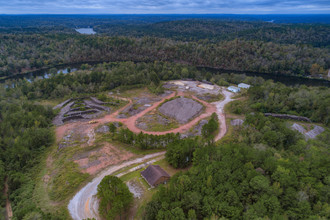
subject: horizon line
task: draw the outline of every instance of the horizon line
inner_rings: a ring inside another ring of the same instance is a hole
[[[330,16],[330,14],[324,13],[279,13],[259,14],[252,14],[234,13],[229,14],[221,13],[194,13],[190,14],[174,13],[136,13],[138,14],[130,13],[83,13],[66,13],[62,14],[58,13],[19,13],[17,13],[12,14],[0,14],[0,16],[7,15],[186,15],[184,16],[191,15],[325,15]]]

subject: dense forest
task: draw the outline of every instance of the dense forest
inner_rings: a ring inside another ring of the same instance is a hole
[[[330,94],[328,89],[320,88],[311,88],[304,86],[298,87],[300,88],[287,87],[279,83],[271,83],[269,81],[261,85],[251,88],[248,92],[249,96],[249,100],[245,102],[233,102],[231,105],[233,112],[237,114],[241,114],[244,112],[250,112],[257,111],[265,113],[269,112],[305,116],[316,122],[320,122],[328,126],[330,125]]]
[[[317,141],[305,142],[299,135],[288,128],[282,120],[266,118],[260,114],[253,115],[249,114],[243,126],[235,130],[232,135],[217,145],[201,146],[196,148],[193,154],[193,166],[188,172],[176,175],[172,178],[168,187],[162,187],[148,204],[145,211],[145,219],[228,219],[255,219],[259,218],[274,219],[329,219],[329,166],[328,149],[329,137],[324,135]],[[185,161],[184,156],[181,161]]]
[[[278,24],[266,22],[236,21],[210,20],[191,19],[187,20],[170,21],[144,25],[122,25],[104,24],[96,26],[95,29],[98,33],[114,36],[129,36],[136,37],[149,36],[174,39],[174,40],[187,41],[194,41],[206,39],[212,42],[217,42],[225,40],[233,40],[237,38],[244,40],[254,40],[268,42],[291,44],[306,44],[318,47],[327,47],[330,43],[329,39],[330,35],[330,25],[322,24]]]
[[[305,45],[287,44],[279,44],[272,42],[253,41],[240,39],[222,41],[214,43],[208,41],[188,42],[170,40],[170,39],[147,37],[140,38],[118,37],[53,34],[41,35],[43,34],[22,35],[4,34],[0,36],[0,47],[1,51],[0,60],[0,76],[9,76],[20,73],[52,66],[65,63],[81,63],[91,61],[144,61],[148,62],[156,60],[191,64],[197,66],[206,66],[224,69],[270,73],[274,74],[279,73],[304,76],[311,75],[317,76],[327,74],[330,62],[330,54],[328,48],[317,48]]]

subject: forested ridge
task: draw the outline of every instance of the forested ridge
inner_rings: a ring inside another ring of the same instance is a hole
[[[330,62],[330,54],[328,48],[317,48],[305,45],[285,44],[279,44],[271,42],[254,41],[238,39],[213,43],[207,40],[203,41],[193,42],[176,41],[164,38],[145,37],[141,38],[121,37],[93,36],[58,34],[39,34],[25,35],[3,34],[0,37],[0,47],[1,51],[0,60],[0,76],[9,76],[20,73],[65,63],[80,63],[90,61],[163,61],[185,63],[197,66],[206,66],[224,69],[245,71],[262,72],[271,74],[282,73],[303,76],[312,75],[317,76],[327,74]]]
[[[233,40],[237,38],[244,40],[255,40],[267,42],[271,42],[289,44],[306,44],[318,47],[326,47],[329,45],[330,31],[330,26],[325,24],[278,24],[266,22],[236,21],[208,19],[186,19],[188,20],[183,20],[160,22],[152,24],[140,25],[125,25],[103,24],[95,26],[95,30],[100,33],[112,36],[133,36],[135,37],[150,36],[166,38],[183,41],[196,41],[206,39],[212,42],[218,42],[224,40]]]
[[[269,22],[265,22],[267,16],[245,15],[157,15],[74,15],[28,15],[6,16],[2,15],[0,18],[0,33],[20,33],[24,34],[39,33],[64,33],[75,34],[74,28],[85,27],[93,27],[96,32],[100,34],[109,36],[154,37],[169,38],[174,40],[189,41],[195,41],[206,39],[212,42],[216,42],[224,40],[233,40],[237,38],[247,40],[254,40],[290,44],[306,44],[318,47],[327,47],[329,44],[330,27],[327,15],[313,16],[288,16],[282,15],[270,17],[268,20],[272,20],[276,19],[277,23]],[[295,21],[296,17],[300,22]]]
[[[13,220],[45,219],[60,220],[69,218],[68,210],[52,209],[70,194],[69,190],[63,193],[64,183],[58,193],[45,195],[37,191],[38,185],[44,188],[40,167],[44,165],[51,148],[56,149],[52,120],[57,113],[49,104],[57,104],[65,99],[103,95],[138,88],[148,88],[151,93],[159,94],[164,92],[163,81],[182,79],[205,80],[220,86],[227,86],[243,82],[253,86],[248,90],[242,92],[226,109],[229,117],[234,115],[245,120],[242,126],[229,128],[227,136],[213,144],[213,137],[220,127],[214,114],[202,128],[200,137],[181,139],[179,134],[156,135],[136,134],[123,126],[118,127],[109,123],[110,132],[105,134],[109,140],[138,151],[166,149],[165,161],[174,169],[183,168],[187,170],[172,177],[168,185],[160,187],[143,211],[143,218],[151,219],[330,219],[330,181],[329,141],[330,113],[330,89],[326,87],[308,87],[304,85],[288,86],[258,77],[249,77],[243,74],[228,74],[215,71],[211,73],[198,67],[212,67],[221,69],[301,76],[326,77],[330,67],[330,24],[313,23],[283,24],[258,21],[257,17],[241,16],[241,21],[233,18],[218,19],[210,15],[207,19],[191,16],[132,16],[120,15],[112,17],[96,16],[43,15],[35,16],[0,16],[0,79],[13,77],[0,86],[0,191],[3,191],[4,180],[9,184],[9,197],[13,210]],[[123,192],[118,196],[109,189],[110,176],[99,186],[99,198],[104,199],[100,209],[103,216],[114,218],[131,204],[132,196],[122,182],[118,180]],[[264,116],[268,112],[309,117],[313,123],[308,126],[320,125],[326,130],[315,139],[306,140],[300,133],[289,129],[293,122]],[[72,63],[82,64],[78,71],[66,74],[53,72],[47,79],[15,79],[15,75]],[[74,28],[92,26],[97,33],[93,36],[77,34]],[[5,197],[0,194],[0,220],[4,212]],[[50,209],[42,207],[42,202],[51,202]],[[70,189],[82,183],[85,177],[81,177]],[[110,210],[115,200],[119,206],[113,206],[114,214]],[[61,180],[67,181],[60,171]],[[100,63],[96,65],[86,64],[93,62]]]

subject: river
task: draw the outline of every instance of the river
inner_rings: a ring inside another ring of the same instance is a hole
[[[208,67],[197,67],[198,70],[205,72],[217,73],[218,74],[227,73],[244,74],[248,76],[257,77],[261,77],[266,80],[272,79],[275,82],[280,82],[288,86],[292,86],[299,85],[303,84],[309,86],[321,86],[330,87],[330,82],[329,80],[313,78],[296,76],[283,74],[277,74],[261,73],[245,71],[227,70],[220,69]],[[79,70],[82,64],[88,64],[93,66],[94,65],[106,62],[107,61],[91,61],[89,62],[82,62],[71,64],[63,64],[52,67],[54,68],[50,68],[29,72],[27,73],[14,75],[0,80],[0,83],[4,83],[8,80],[12,79],[12,80],[25,78],[27,81],[31,82],[35,79],[45,79],[49,78],[53,74],[57,74],[61,73],[65,74]],[[136,61],[137,64],[140,61]],[[55,67],[56,71],[53,71]]]

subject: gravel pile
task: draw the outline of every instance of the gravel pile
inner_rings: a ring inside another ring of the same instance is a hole
[[[165,103],[158,109],[161,113],[169,117],[173,118],[182,124],[186,123],[191,119],[196,116],[202,111],[203,107],[201,104],[191,99],[187,98],[179,98],[172,100]]]

